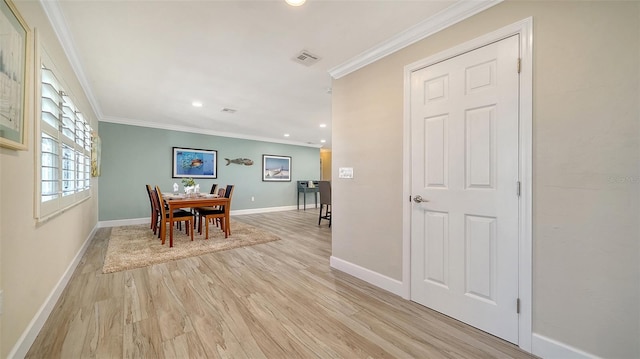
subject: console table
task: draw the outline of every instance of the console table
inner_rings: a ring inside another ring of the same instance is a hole
[[[315,208],[318,208],[319,181],[313,181],[307,180],[305,181],[297,181],[297,208],[299,211],[300,194],[304,195],[303,196],[303,210],[306,210],[306,201],[307,193],[313,193],[315,201]],[[310,181],[313,185],[311,188],[309,185]]]

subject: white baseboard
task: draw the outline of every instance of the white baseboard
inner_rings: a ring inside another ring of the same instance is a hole
[[[330,260],[330,265],[331,267],[346,273],[365,281],[373,285],[397,295],[402,296],[404,289],[402,282],[398,280],[388,277],[360,266],[341,259],[331,255]]]
[[[539,334],[533,333],[532,338],[532,354],[545,359],[590,359],[599,358],[598,356],[585,352],[573,347],[550,338],[543,336]]]
[[[99,221],[97,226],[99,227],[97,228],[113,227],[120,226],[135,225],[142,224],[150,224],[150,220],[149,216],[144,218],[124,219],[119,220]]]
[[[37,337],[40,331],[49,317],[66,286],[85,253],[99,226],[95,226],[86,239],[74,258],[65,271],[62,276],[40,308],[14,346],[6,358],[14,359],[24,358]]]
[[[120,226],[134,225],[145,224],[150,224],[150,217],[143,217],[145,218],[122,219],[118,220],[98,221],[97,228],[113,227]],[[274,212],[294,210],[296,209],[296,206],[283,206],[281,207],[274,207],[262,208],[239,210],[232,210],[230,213],[231,216],[237,215],[241,215]]]
[[[230,213],[231,216],[236,215],[241,215],[252,214],[263,213],[276,212],[285,211],[296,210],[296,206],[284,206],[280,207],[276,207],[260,208],[252,209],[236,210],[232,210]]]

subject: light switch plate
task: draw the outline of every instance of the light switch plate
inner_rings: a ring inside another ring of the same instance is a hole
[[[339,170],[339,178],[346,178],[350,179],[353,178],[353,168],[351,167],[340,167]]]

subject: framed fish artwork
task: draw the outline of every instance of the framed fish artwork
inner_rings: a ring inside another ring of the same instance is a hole
[[[194,178],[217,178],[217,150],[211,150],[195,149],[189,148],[173,147],[172,152],[172,177],[175,178],[189,177]]]

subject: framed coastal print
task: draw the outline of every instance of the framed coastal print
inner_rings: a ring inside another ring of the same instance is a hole
[[[92,177],[99,177],[100,175],[101,148],[101,140],[96,132],[92,132],[91,135],[91,173]]]
[[[30,84],[31,60],[31,49],[32,45],[31,32],[26,23],[10,0],[0,0],[0,146],[20,150],[27,150],[26,135],[26,123],[28,116],[28,94],[31,88]]]
[[[195,149],[187,148],[173,147],[172,156],[172,177],[175,178],[187,177],[196,178],[217,178],[217,150],[211,150]]]
[[[291,157],[287,156],[263,155],[263,176],[262,181],[275,182],[291,181]]]

